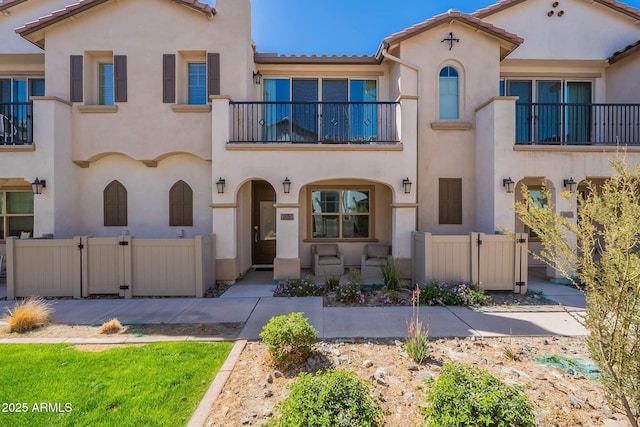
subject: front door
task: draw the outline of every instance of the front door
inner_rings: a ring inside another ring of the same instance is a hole
[[[276,199],[275,191],[271,185],[263,181],[253,181],[252,186],[253,214],[252,215],[252,262],[254,265],[259,264],[273,264],[276,252],[276,209],[274,206]]]

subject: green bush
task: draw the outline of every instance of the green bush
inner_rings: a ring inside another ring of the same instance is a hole
[[[338,286],[340,282],[340,278],[341,277],[337,276],[326,277],[324,284],[325,288],[327,292],[331,292],[335,290]]]
[[[285,315],[272,317],[259,334],[262,340],[267,346],[268,350],[271,355],[277,362],[287,366],[306,358],[311,351],[313,345],[316,341],[318,332],[299,311]]]
[[[272,419],[268,425],[272,427],[367,427],[382,426],[383,411],[377,399],[370,395],[368,385],[357,377],[354,372],[329,370],[322,374],[318,372],[316,376],[306,373],[301,373],[297,381],[290,386],[291,392],[289,397],[277,407],[281,417]]]
[[[490,296],[486,294],[476,284],[456,283],[438,283],[432,282],[420,287],[420,305],[430,305],[460,306],[475,307],[489,304],[491,300]]]
[[[444,427],[486,426],[501,427],[527,427],[535,425],[533,410],[528,400],[519,387],[505,384],[486,371],[468,366],[448,364],[443,366],[439,377],[431,382],[431,390],[427,392],[427,407],[425,411],[425,416],[426,425]]]
[[[380,266],[380,269],[384,284],[387,289],[393,290],[397,290],[400,285],[400,278],[395,261],[391,260],[387,260],[387,262]]]

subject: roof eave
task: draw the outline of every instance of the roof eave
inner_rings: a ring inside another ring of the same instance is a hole
[[[0,12],[1,12],[10,8],[26,1],[28,0],[14,0],[12,1],[6,1],[1,4],[0,5]]]

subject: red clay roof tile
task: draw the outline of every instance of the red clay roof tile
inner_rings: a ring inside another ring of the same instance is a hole
[[[606,60],[609,64],[613,64],[618,61],[625,57],[637,52],[640,52],[640,40],[628,45],[622,49],[615,52]]]

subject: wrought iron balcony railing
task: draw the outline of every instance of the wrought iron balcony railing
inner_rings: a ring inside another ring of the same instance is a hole
[[[545,103],[516,103],[516,144],[571,145],[640,144],[640,104],[589,104]]]
[[[397,116],[399,108],[399,102],[230,102],[232,125],[230,143],[290,144],[301,143],[312,144],[394,144],[398,142]]]
[[[20,102],[16,103],[0,103],[0,146],[5,145],[28,145],[33,143],[33,106],[31,102]]]

